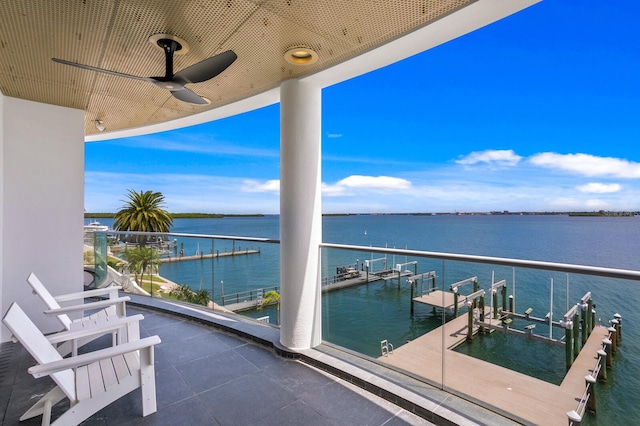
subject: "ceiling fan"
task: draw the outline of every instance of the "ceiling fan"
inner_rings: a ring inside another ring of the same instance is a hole
[[[104,69],[55,58],[51,58],[54,62],[108,74],[150,82],[159,87],[170,91],[175,98],[185,102],[200,105],[208,104],[209,102],[184,86],[187,84],[204,82],[220,74],[236,60],[237,56],[233,51],[229,50],[204,60],[173,74],[173,54],[183,46],[176,40],[165,38],[157,39],[157,44],[162,48],[165,54],[166,70],[164,77],[141,77]]]

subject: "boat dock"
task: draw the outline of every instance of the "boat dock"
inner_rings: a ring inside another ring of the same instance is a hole
[[[362,271],[357,271],[352,274],[350,278],[321,285],[322,292],[326,292],[359,285],[366,284],[383,280],[391,280],[412,275],[410,271],[404,271],[399,273],[395,270],[387,270],[379,272],[371,272],[367,273]]]
[[[568,424],[567,413],[576,409],[585,391],[585,376],[592,374],[598,358],[597,351],[602,348],[602,341],[609,335],[606,327],[596,326],[562,382],[559,386],[451,350],[466,339],[468,327],[467,315],[463,315],[424,335],[397,348],[387,356],[379,357],[380,361],[439,384],[473,401],[477,401],[499,413],[524,424]],[[508,356],[508,354],[496,354],[496,356]]]
[[[208,259],[222,257],[244,255],[255,254],[260,253],[260,250],[247,249],[249,250],[238,250],[230,252],[202,253],[194,255],[184,256],[178,256],[163,258],[159,259],[160,263],[178,262],[183,261]]]

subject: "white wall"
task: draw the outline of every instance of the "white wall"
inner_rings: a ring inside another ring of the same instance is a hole
[[[3,277],[2,270],[4,270],[3,262],[4,256],[3,244],[4,238],[4,216],[3,214],[4,210],[3,206],[4,194],[4,117],[4,95],[0,92],[0,310],[0,316],[3,316],[5,311],[6,312],[3,295]],[[4,327],[0,324],[0,343],[2,340]]]
[[[0,253],[1,257],[0,282],[0,301],[3,314],[15,300],[44,332],[60,329],[57,320],[43,316],[44,305],[30,290],[25,278],[34,271],[54,295],[83,290],[83,267],[84,155],[84,111],[32,102],[3,96],[0,112],[0,152],[2,164],[0,168]],[[0,341],[7,341],[11,336],[4,325],[0,334]]]

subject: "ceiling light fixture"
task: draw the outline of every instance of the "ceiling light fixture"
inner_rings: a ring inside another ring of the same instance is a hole
[[[292,64],[297,65],[310,65],[314,63],[318,60],[318,54],[313,49],[306,47],[302,47],[298,46],[300,47],[295,47],[288,50],[287,51],[284,56],[286,61]]]
[[[94,123],[96,128],[99,132],[103,132],[106,128],[102,120],[95,120],[95,122]]]

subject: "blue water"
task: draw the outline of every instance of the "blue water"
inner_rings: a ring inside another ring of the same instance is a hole
[[[323,238],[325,242],[527,259],[626,269],[640,270],[640,217],[575,217],[561,216],[464,216],[354,215],[323,218]],[[634,282],[468,263],[387,256],[387,266],[418,259],[419,272],[436,271],[438,287],[442,288],[462,279],[477,275],[481,287],[487,289],[493,276],[496,281],[505,279],[512,294],[515,280],[516,310],[520,312],[531,306],[534,314],[543,317],[550,309],[551,279],[554,285],[553,300],[554,319],[557,319],[587,291],[593,292],[598,317],[604,325],[617,311],[623,315],[623,341],[606,384],[599,384],[598,415],[588,419],[587,424],[632,424],[640,418],[640,398],[635,390],[640,387],[640,334],[637,329],[640,313],[636,306],[640,298],[640,283]],[[410,292],[408,286],[384,281],[323,294],[323,339],[374,357],[380,356],[380,340],[387,339],[397,347],[441,325],[444,313],[416,304],[414,314],[410,314]],[[223,290],[225,294],[279,285],[279,245],[248,243],[250,248],[260,249],[260,254],[161,265],[159,274],[173,281],[213,292],[216,302],[220,303]],[[565,372],[564,349],[516,337],[495,333],[477,339],[462,351],[513,369],[526,372],[553,383],[560,383]],[[172,232],[278,238],[278,216],[267,216],[259,218],[176,219]],[[322,276],[332,276],[336,267],[381,257],[367,252],[362,253],[323,249]],[[216,240],[213,248],[208,240],[178,239],[188,253],[232,250],[232,242]],[[249,313],[254,317],[268,315],[275,323],[275,309]],[[548,328],[537,324],[536,333],[548,336]],[[245,243],[235,241],[235,249],[246,249]],[[560,331],[554,330],[553,338],[561,338]]]

